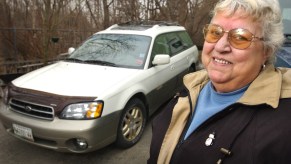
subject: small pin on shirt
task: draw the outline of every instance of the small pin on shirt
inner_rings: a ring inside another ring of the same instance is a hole
[[[211,146],[213,144],[215,137],[215,133],[214,132],[210,134],[209,135],[207,139],[206,138],[205,145],[207,146]]]

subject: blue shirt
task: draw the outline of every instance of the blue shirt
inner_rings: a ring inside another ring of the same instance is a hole
[[[244,93],[247,89],[249,85],[246,86],[238,90],[232,92],[224,93],[219,93],[215,91],[210,81],[205,86],[201,91],[199,95],[198,99],[194,112],[193,111],[192,121],[188,129],[184,139],[188,139],[186,138],[200,125],[209,118],[215,114],[221,111],[227,107],[228,106],[236,102]]]

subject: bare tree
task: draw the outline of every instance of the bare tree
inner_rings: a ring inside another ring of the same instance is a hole
[[[108,27],[109,27],[110,23],[109,17],[110,18],[109,8],[112,3],[113,5],[114,0],[110,0],[110,2],[107,2],[107,0],[102,0],[103,2],[104,17],[104,19],[103,23],[104,29]]]
[[[203,44],[203,38],[202,29],[205,24],[209,22],[211,18],[210,13],[211,9],[213,8],[215,3],[217,3],[218,0],[190,0],[188,5],[189,7],[188,9],[189,13],[186,21],[184,25],[192,37],[192,39],[196,45],[198,45],[200,48]]]
[[[84,30],[91,31],[93,30],[87,18],[88,18],[85,12],[83,12],[84,8],[81,0],[77,3],[70,0],[12,0],[14,1],[5,0],[0,2],[1,9],[0,12],[5,19],[0,22],[0,28],[3,28],[0,32],[1,38],[0,47],[6,47],[6,49],[2,49],[0,55],[6,60],[18,60],[41,59],[46,61],[62,51],[64,53],[64,49],[57,50],[61,47],[53,41],[56,41],[63,38],[59,35],[64,35],[65,31],[59,29],[67,29],[68,32],[73,30],[77,31]],[[76,40],[79,35],[71,32],[62,39],[72,40]],[[77,42],[79,43],[86,38],[82,37]],[[75,37],[70,39],[66,38],[73,36]]]
[[[213,7],[217,0],[129,0],[96,0],[92,1],[88,0],[0,0],[0,13],[1,17],[0,26],[0,61],[19,60],[42,59],[46,61],[60,53],[65,52],[69,46],[75,46],[82,42],[87,37],[93,33],[106,28],[113,24],[128,21],[151,20],[170,21],[177,22],[181,25],[185,26],[187,30],[190,34],[195,44],[201,46],[203,42],[202,32],[202,28],[210,19],[209,12]]]

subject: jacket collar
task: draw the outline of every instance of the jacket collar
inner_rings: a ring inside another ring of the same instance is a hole
[[[283,68],[276,68],[272,65],[268,65],[258,76],[251,84],[245,93],[237,102],[248,105],[255,105],[266,104],[274,108],[278,107],[280,97],[281,98],[286,98],[291,97],[291,69]],[[206,84],[209,79],[206,70],[202,70],[195,73],[186,75],[184,78],[184,83],[186,87],[190,92],[195,88],[199,90]]]
[[[273,66],[267,66],[265,70],[261,72],[257,78],[253,81],[245,93],[238,102],[248,105],[253,105],[266,104],[272,106],[273,108],[277,108],[278,107],[281,90],[282,80],[282,76],[280,72],[275,70]]]

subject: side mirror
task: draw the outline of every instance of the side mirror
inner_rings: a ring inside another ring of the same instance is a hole
[[[71,47],[68,49],[68,53],[69,55],[76,50],[74,49],[76,48]]]
[[[159,54],[155,56],[152,62],[153,65],[162,65],[170,63],[170,56],[165,54]]]

